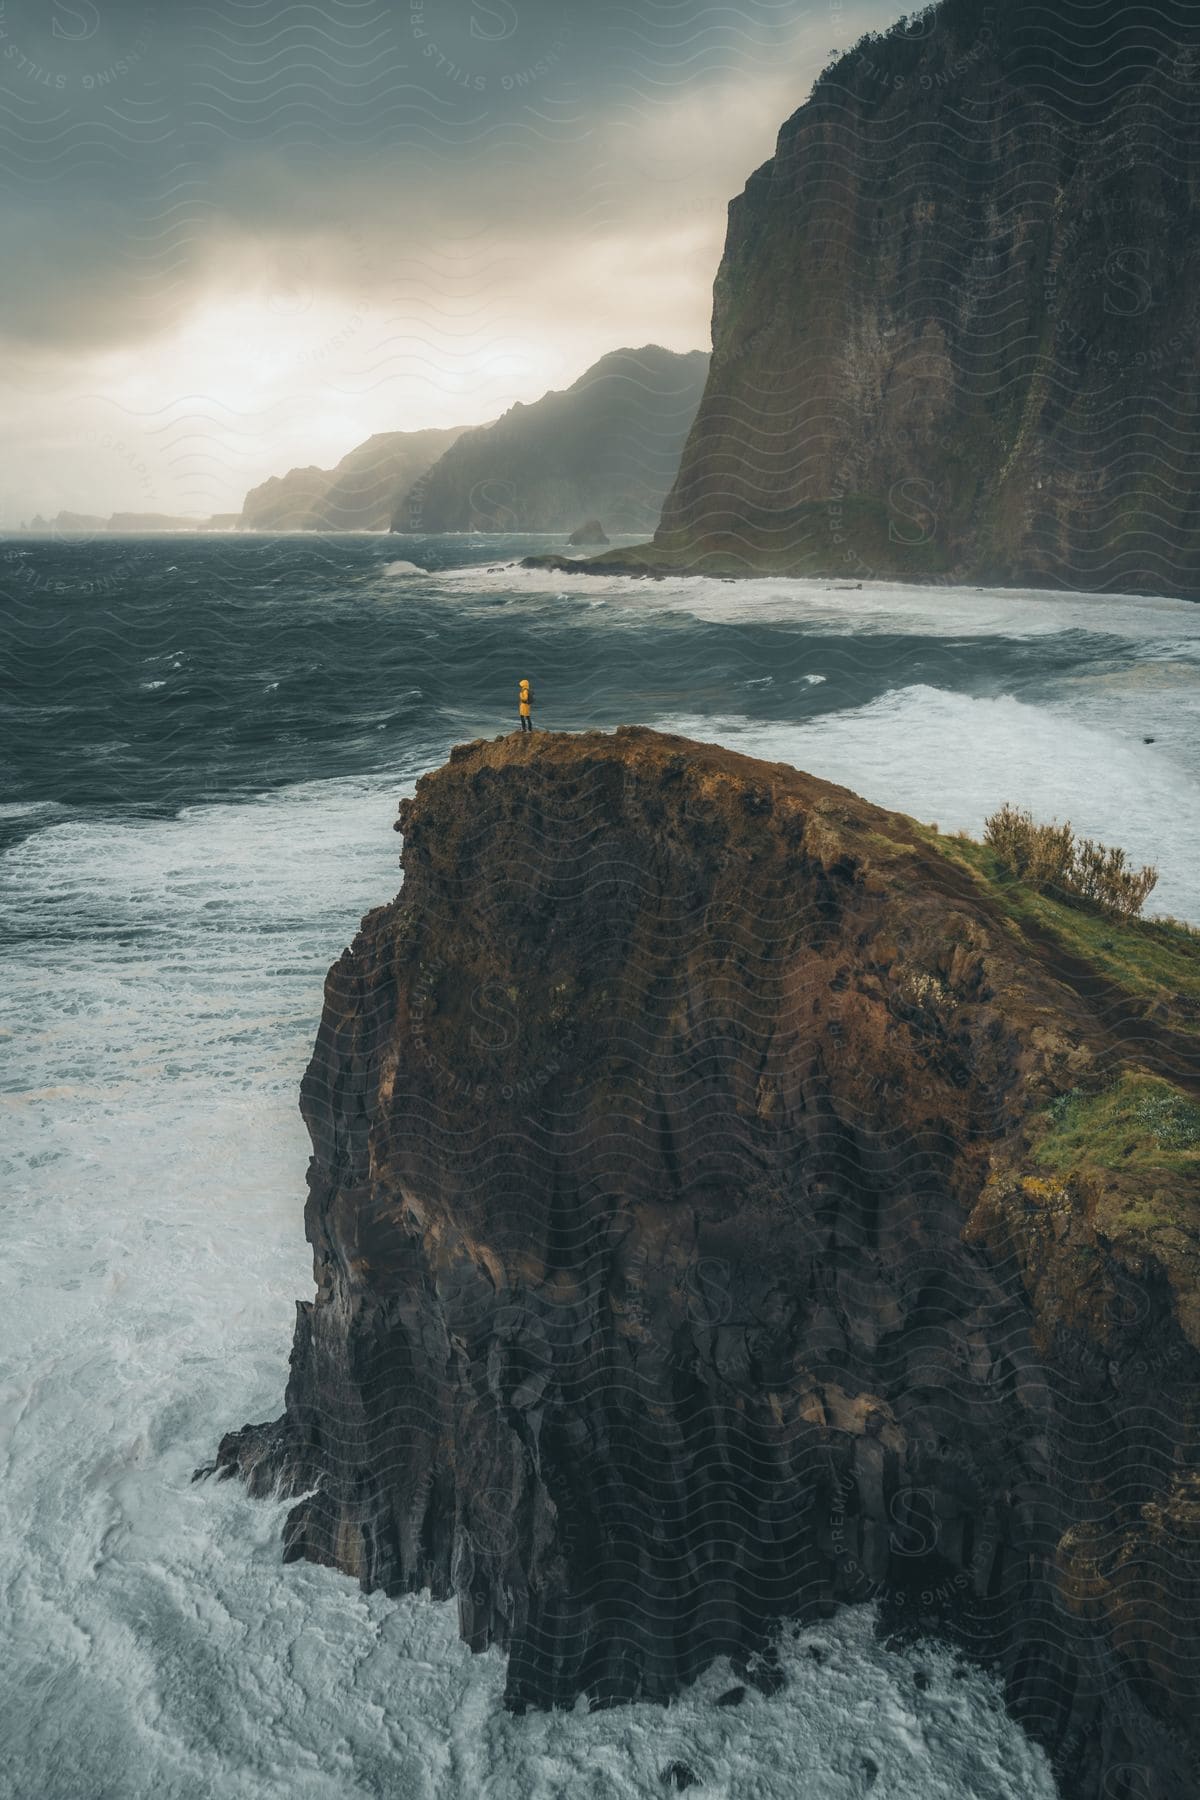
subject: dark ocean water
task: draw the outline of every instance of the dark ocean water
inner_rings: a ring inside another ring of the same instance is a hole
[[[807,607],[779,615],[789,583],[623,583],[488,571],[558,540],[221,537],[11,540],[0,548],[0,718],[5,798],[9,803],[53,803],[76,814],[99,808],[165,813],[199,801],[235,799],[303,781],[366,774],[435,761],[453,741],[510,727],[519,675],[535,678],[539,723],[557,729],[735,716],[761,727],[796,725],[919,687],[983,699],[1006,695],[1037,705],[1073,678],[1115,678],[1129,668],[1142,631],[1122,629],[1110,601],[1094,629],[1076,629],[1072,602],[1045,600],[1032,630],[1015,603],[977,621],[950,599],[945,620],[862,619],[863,596],[811,583]],[[429,576],[389,573],[402,557],[431,571]],[[1128,603],[1146,616],[1156,604],[1188,614],[1179,603]],[[1060,604],[1062,629],[1048,629]]]
[[[452,1608],[366,1596],[329,1570],[280,1563],[281,1508],[189,1479],[227,1428],[280,1411],[296,1299],[312,1292],[301,1214],[307,1145],[295,1105],[329,966],[366,910],[396,891],[395,801],[457,741],[513,728],[517,678],[532,677],[543,727],[653,724],[799,764],[924,818],[977,830],[990,806],[1015,799],[1159,863],[1164,908],[1200,919],[1200,609],[1179,602],[830,584],[598,581],[518,571],[512,559],[546,541],[168,537],[0,543],[0,1170],[7,1282],[0,1330],[0,1791],[23,1800],[304,1800],[651,1796],[672,1757],[696,1767],[708,1795],[860,1800],[868,1755],[888,1800],[1052,1800],[1054,1781],[980,1674],[957,1680],[946,1652],[885,1652],[862,1613],[829,1622],[795,1645],[785,1692],[716,1712],[722,1672],[674,1706],[512,1720],[500,1706],[504,1665],[458,1644]]]

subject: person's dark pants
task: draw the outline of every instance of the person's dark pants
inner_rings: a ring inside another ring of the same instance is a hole
[[[520,727],[522,731],[532,731],[533,729],[531,717],[527,716],[521,716],[520,723]]]

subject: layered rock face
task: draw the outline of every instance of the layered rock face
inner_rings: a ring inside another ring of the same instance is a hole
[[[610,736],[537,734],[463,746],[402,805],[404,885],[333,966],[301,1104],[313,1143],[307,1218],[318,1292],[300,1304],[284,1418],[225,1438],[218,1465],[296,1495],[284,1554],[336,1565],[371,1588],[456,1597],[466,1641],[507,1647],[511,1706],[669,1696],[720,1653],[769,1688],[772,1626],[850,1601],[878,1600],[887,1619],[946,1634],[1002,1672],[1011,1709],[1050,1750],[1066,1795],[1196,1794],[1200,1563],[1196,1153],[1185,1146],[1198,1059],[1178,1016],[1130,998],[1020,925],[933,833],[797,771],[631,727]],[[1086,1140],[1075,1155],[1065,1107],[1109,1106],[1130,1082],[1175,1122],[1156,1163],[1100,1166]],[[1051,1121],[1067,1149],[1047,1162]]]
[[[1196,8],[944,0],[940,6],[863,43],[824,73],[809,101],[781,129],[775,154],[731,205],[726,248],[715,285],[711,376],[655,544],[675,561],[701,566],[968,579],[1200,594],[1200,21]]]
[[[409,493],[394,515],[396,531],[571,532],[583,520],[596,520],[610,532],[649,532],[657,525],[663,501],[677,473],[680,454],[703,390],[709,360],[704,352],[676,353],[653,345],[610,352],[566,390],[550,392],[531,405],[517,404],[492,425],[465,434]]]

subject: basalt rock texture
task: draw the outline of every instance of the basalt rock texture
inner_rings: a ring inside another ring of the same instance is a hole
[[[731,204],[725,250],[714,288],[713,351],[709,381],[654,543],[657,557],[676,566],[996,581],[1200,595],[1200,10],[1194,5],[948,1],[863,42],[824,72],[808,102],[781,128],[775,153]]]
[[[878,1600],[885,1619],[947,1634],[1001,1671],[1011,1709],[1051,1752],[1065,1794],[1195,1796],[1200,1558],[1197,1054],[1182,1013],[1131,998],[1021,925],[933,832],[790,768],[630,727],[610,736],[533,734],[462,746],[401,805],[404,883],[333,966],[301,1104],[313,1143],[306,1222],[318,1292],[300,1305],[284,1417],[228,1435],[216,1466],[294,1495],[284,1553],[337,1566],[370,1588],[456,1597],[467,1642],[508,1648],[510,1705],[670,1696],[720,1653],[769,1689],[772,1627],[849,1601]],[[1135,1145],[1109,1156],[1095,1120],[1127,1117],[1145,1118]]]

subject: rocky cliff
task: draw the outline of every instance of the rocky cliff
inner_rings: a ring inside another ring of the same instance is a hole
[[[400,498],[452,446],[465,427],[376,434],[347,454],[331,471],[312,466],[294,469],[282,477],[272,477],[246,494],[240,523],[254,530],[387,531]]]
[[[1200,1371],[1200,940],[1168,925],[1116,924],[1003,887],[986,853],[787,767],[629,727],[612,736],[539,734],[464,745],[402,805],[404,888],[372,914],[329,973],[318,1040],[301,1095],[313,1148],[306,1219],[318,1291],[299,1305],[285,1415],[224,1439],[217,1465],[295,1495],[284,1553],[337,1566],[370,1588],[456,1597],[465,1639],[508,1647],[510,1705],[670,1695],[721,1652],[770,1689],[772,1628],[846,1602],[877,1600],[886,1623],[942,1632],[1001,1671],[1011,1709],[1051,1751],[1065,1795],[1194,1797],[1200,1765],[1200,1474],[1196,1426]]]
[[[1200,15],[1195,6],[943,0],[941,5],[863,42],[824,73],[808,102],[781,128],[776,151],[730,207],[727,242],[714,289],[712,365],[706,391],[649,560],[734,573],[748,569],[997,581],[1200,594]]]
[[[532,405],[515,404],[497,423],[465,434],[410,493],[395,514],[394,529],[405,531],[571,532],[583,520],[597,519],[610,534],[654,530],[703,388],[709,358],[701,351],[678,355],[653,345],[606,354],[568,389],[549,393]]]

